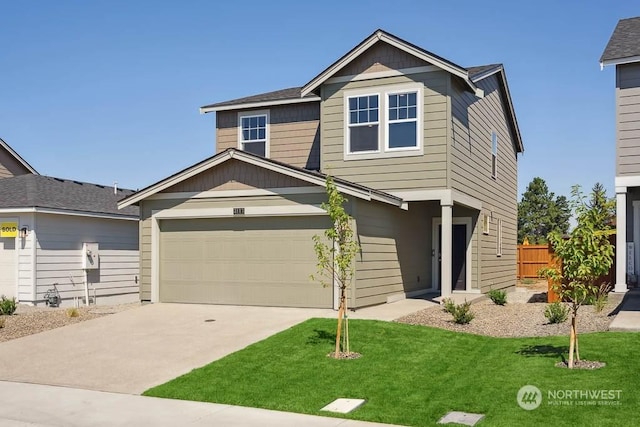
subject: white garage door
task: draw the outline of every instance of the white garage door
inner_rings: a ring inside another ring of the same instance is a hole
[[[313,247],[312,236],[323,233],[329,223],[328,217],[280,217],[168,220],[160,221],[160,301],[169,302],[331,308],[333,299],[333,290],[310,280],[309,275],[316,272],[316,259]]]

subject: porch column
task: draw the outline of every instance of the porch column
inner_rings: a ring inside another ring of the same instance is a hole
[[[626,239],[627,224],[626,211],[626,187],[616,187],[616,226],[617,230],[616,235],[616,280],[614,290],[617,293],[623,293],[627,292],[626,273],[627,266]]]
[[[442,204],[441,209],[442,226],[441,233],[441,294],[443,297],[450,296],[452,292],[452,230],[453,226],[452,221],[452,214],[453,204]]]

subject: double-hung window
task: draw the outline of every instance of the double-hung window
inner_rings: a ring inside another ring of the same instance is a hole
[[[349,90],[344,93],[345,140],[344,149],[345,160],[385,158],[383,157],[415,156],[423,154],[422,125],[423,83],[411,83]]]
[[[348,98],[349,118],[349,151],[352,153],[365,152],[374,152],[379,150],[379,95],[366,95]]]
[[[245,151],[265,157],[268,157],[268,128],[269,116],[268,112],[252,112],[248,113],[241,113],[239,116],[239,148]]]
[[[387,148],[391,150],[396,149],[416,148],[418,144],[417,137],[418,130],[417,109],[417,92],[407,92],[405,93],[396,93],[388,94],[388,135],[387,140],[388,144]]]
[[[491,175],[493,179],[497,178],[497,173],[498,151],[498,137],[496,132],[492,132],[492,137],[491,160]]]

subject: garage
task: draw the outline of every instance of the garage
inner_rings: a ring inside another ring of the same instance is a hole
[[[194,219],[164,219],[159,222],[159,300],[165,302],[327,308],[331,308],[333,304],[333,290],[310,280],[309,275],[316,272],[316,259],[313,247],[312,237],[323,232],[330,224],[327,216],[273,216],[269,217],[245,217]]]

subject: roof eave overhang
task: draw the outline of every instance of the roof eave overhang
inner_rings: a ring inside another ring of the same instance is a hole
[[[236,159],[260,167],[316,185],[325,187],[326,181],[325,176],[302,172],[268,160],[252,156],[234,149],[231,149],[212,157],[170,177],[146,188],[118,202],[118,210],[136,204],[148,197],[194,176],[231,159]],[[340,192],[349,195],[368,201],[375,200],[406,209],[406,205],[403,200],[394,196],[372,190],[347,185],[343,183],[336,182],[336,186]]]
[[[621,58],[614,58],[606,60],[601,60],[600,62],[600,66],[602,70],[605,66],[616,65],[621,65],[631,63],[640,62],[640,55],[636,55],[636,56],[625,57]]]
[[[295,104],[313,102],[318,102],[322,99],[317,96],[309,96],[302,98],[296,98],[267,101],[246,103],[229,105],[215,106],[205,106],[199,108],[200,114],[205,114],[213,112],[238,110],[243,109],[262,108],[272,106]]]
[[[18,162],[30,172],[35,175],[39,175],[39,173],[14,150],[4,141],[0,138],[0,146],[7,150]]]
[[[428,54],[415,47],[384,32],[379,30],[377,31],[353,49],[342,58],[313,79],[302,88],[301,93],[303,97],[311,93],[335,74],[372,46],[379,41],[385,42],[405,52],[434,65],[462,79],[476,96],[480,97],[484,97],[484,92],[475,85],[464,68],[455,66],[436,57]]]

